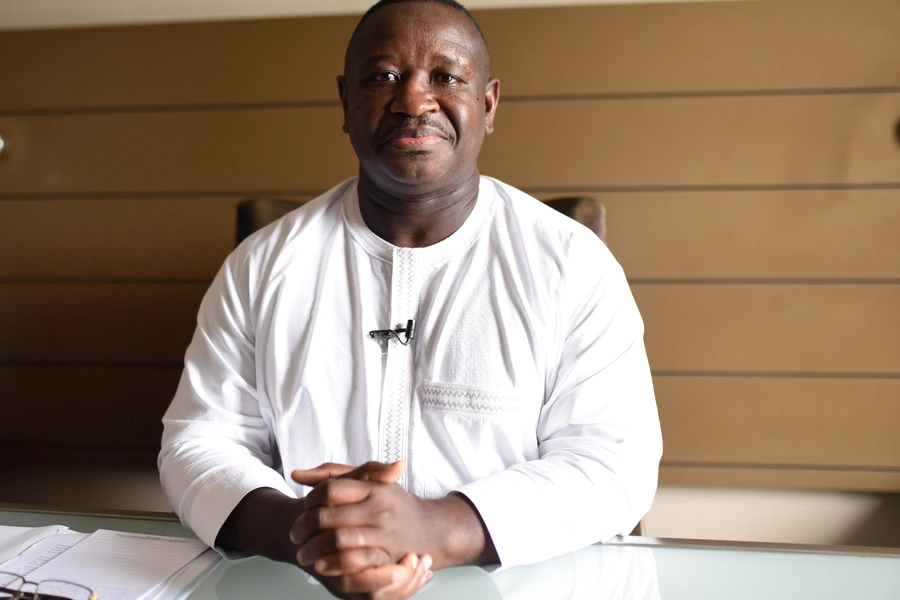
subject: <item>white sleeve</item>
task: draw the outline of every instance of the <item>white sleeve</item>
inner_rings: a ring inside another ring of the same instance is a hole
[[[621,269],[616,265],[584,296],[578,307],[571,311],[554,380],[549,381],[537,431],[539,457],[462,486],[457,490],[473,502],[490,533],[503,567],[539,562],[621,534],[628,534],[650,507],[656,491],[659,461],[662,453],[662,439],[649,366],[643,342],[643,323]]]
[[[199,311],[197,327],[185,357],[185,366],[175,397],[163,418],[164,430],[158,463],[163,489],[182,522],[212,548],[220,528],[241,499],[253,489],[271,487],[291,496],[295,496],[280,473],[273,469],[274,442],[257,398],[255,346],[247,269],[237,268],[242,259],[233,254],[219,272],[203,300]]]

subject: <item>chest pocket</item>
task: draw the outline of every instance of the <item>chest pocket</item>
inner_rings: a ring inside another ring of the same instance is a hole
[[[465,417],[484,418],[510,416],[519,416],[522,410],[522,403],[512,394],[505,394],[501,392],[482,390],[461,386],[431,382],[425,382],[424,386],[422,404],[423,412],[436,412],[441,414]]]
[[[411,456],[413,463],[420,459],[424,498],[439,497],[464,484],[503,470],[517,464],[537,457],[535,427],[536,415],[528,415],[527,402],[512,390],[507,393],[425,381],[420,401],[423,429],[415,438],[415,446],[420,452]]]

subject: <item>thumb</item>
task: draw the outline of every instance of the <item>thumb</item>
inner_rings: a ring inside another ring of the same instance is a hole
[[[369,469],[359,478],[363,480],[387,484],[396,482],[407,470],[407,463],[404,459],[391,463],[378,463],[372,462],[362,466],[356,470]],[[349,473],[347,477],[352,476]]]
[[[392,463],[383,463],[375,461],[368,462],[348,472],[342,474],[338,477],[387,484],[393,483],[403,475],[407,467],[407,463],[403,459]]]

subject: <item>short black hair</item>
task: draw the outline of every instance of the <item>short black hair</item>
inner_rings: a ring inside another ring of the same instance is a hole
[[[483,33],[478,23],[469,11],[461,4],[455,0],[380,0],[365,12],[356,26],[352,34],[348,43],[345,55],[345,73],[350,60],[350,51],[361,27],[374,13],[387,6],[395,4],[415,2],[422,3],[432,3],[439,4],[463,13],[475,27],[486,49],[487,44]]]

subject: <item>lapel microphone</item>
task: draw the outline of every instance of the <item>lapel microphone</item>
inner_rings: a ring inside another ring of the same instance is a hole
[[[408,345],[415,336],[415,320],[408,320],[406,327],[394,330],[389,329],[383,330],[373,330],[368,333],[369,337],[376,338],[384,340],[388,340],[393,337],[404,346]],[[404,338],[401,338],[401,334],[403,334]]]

